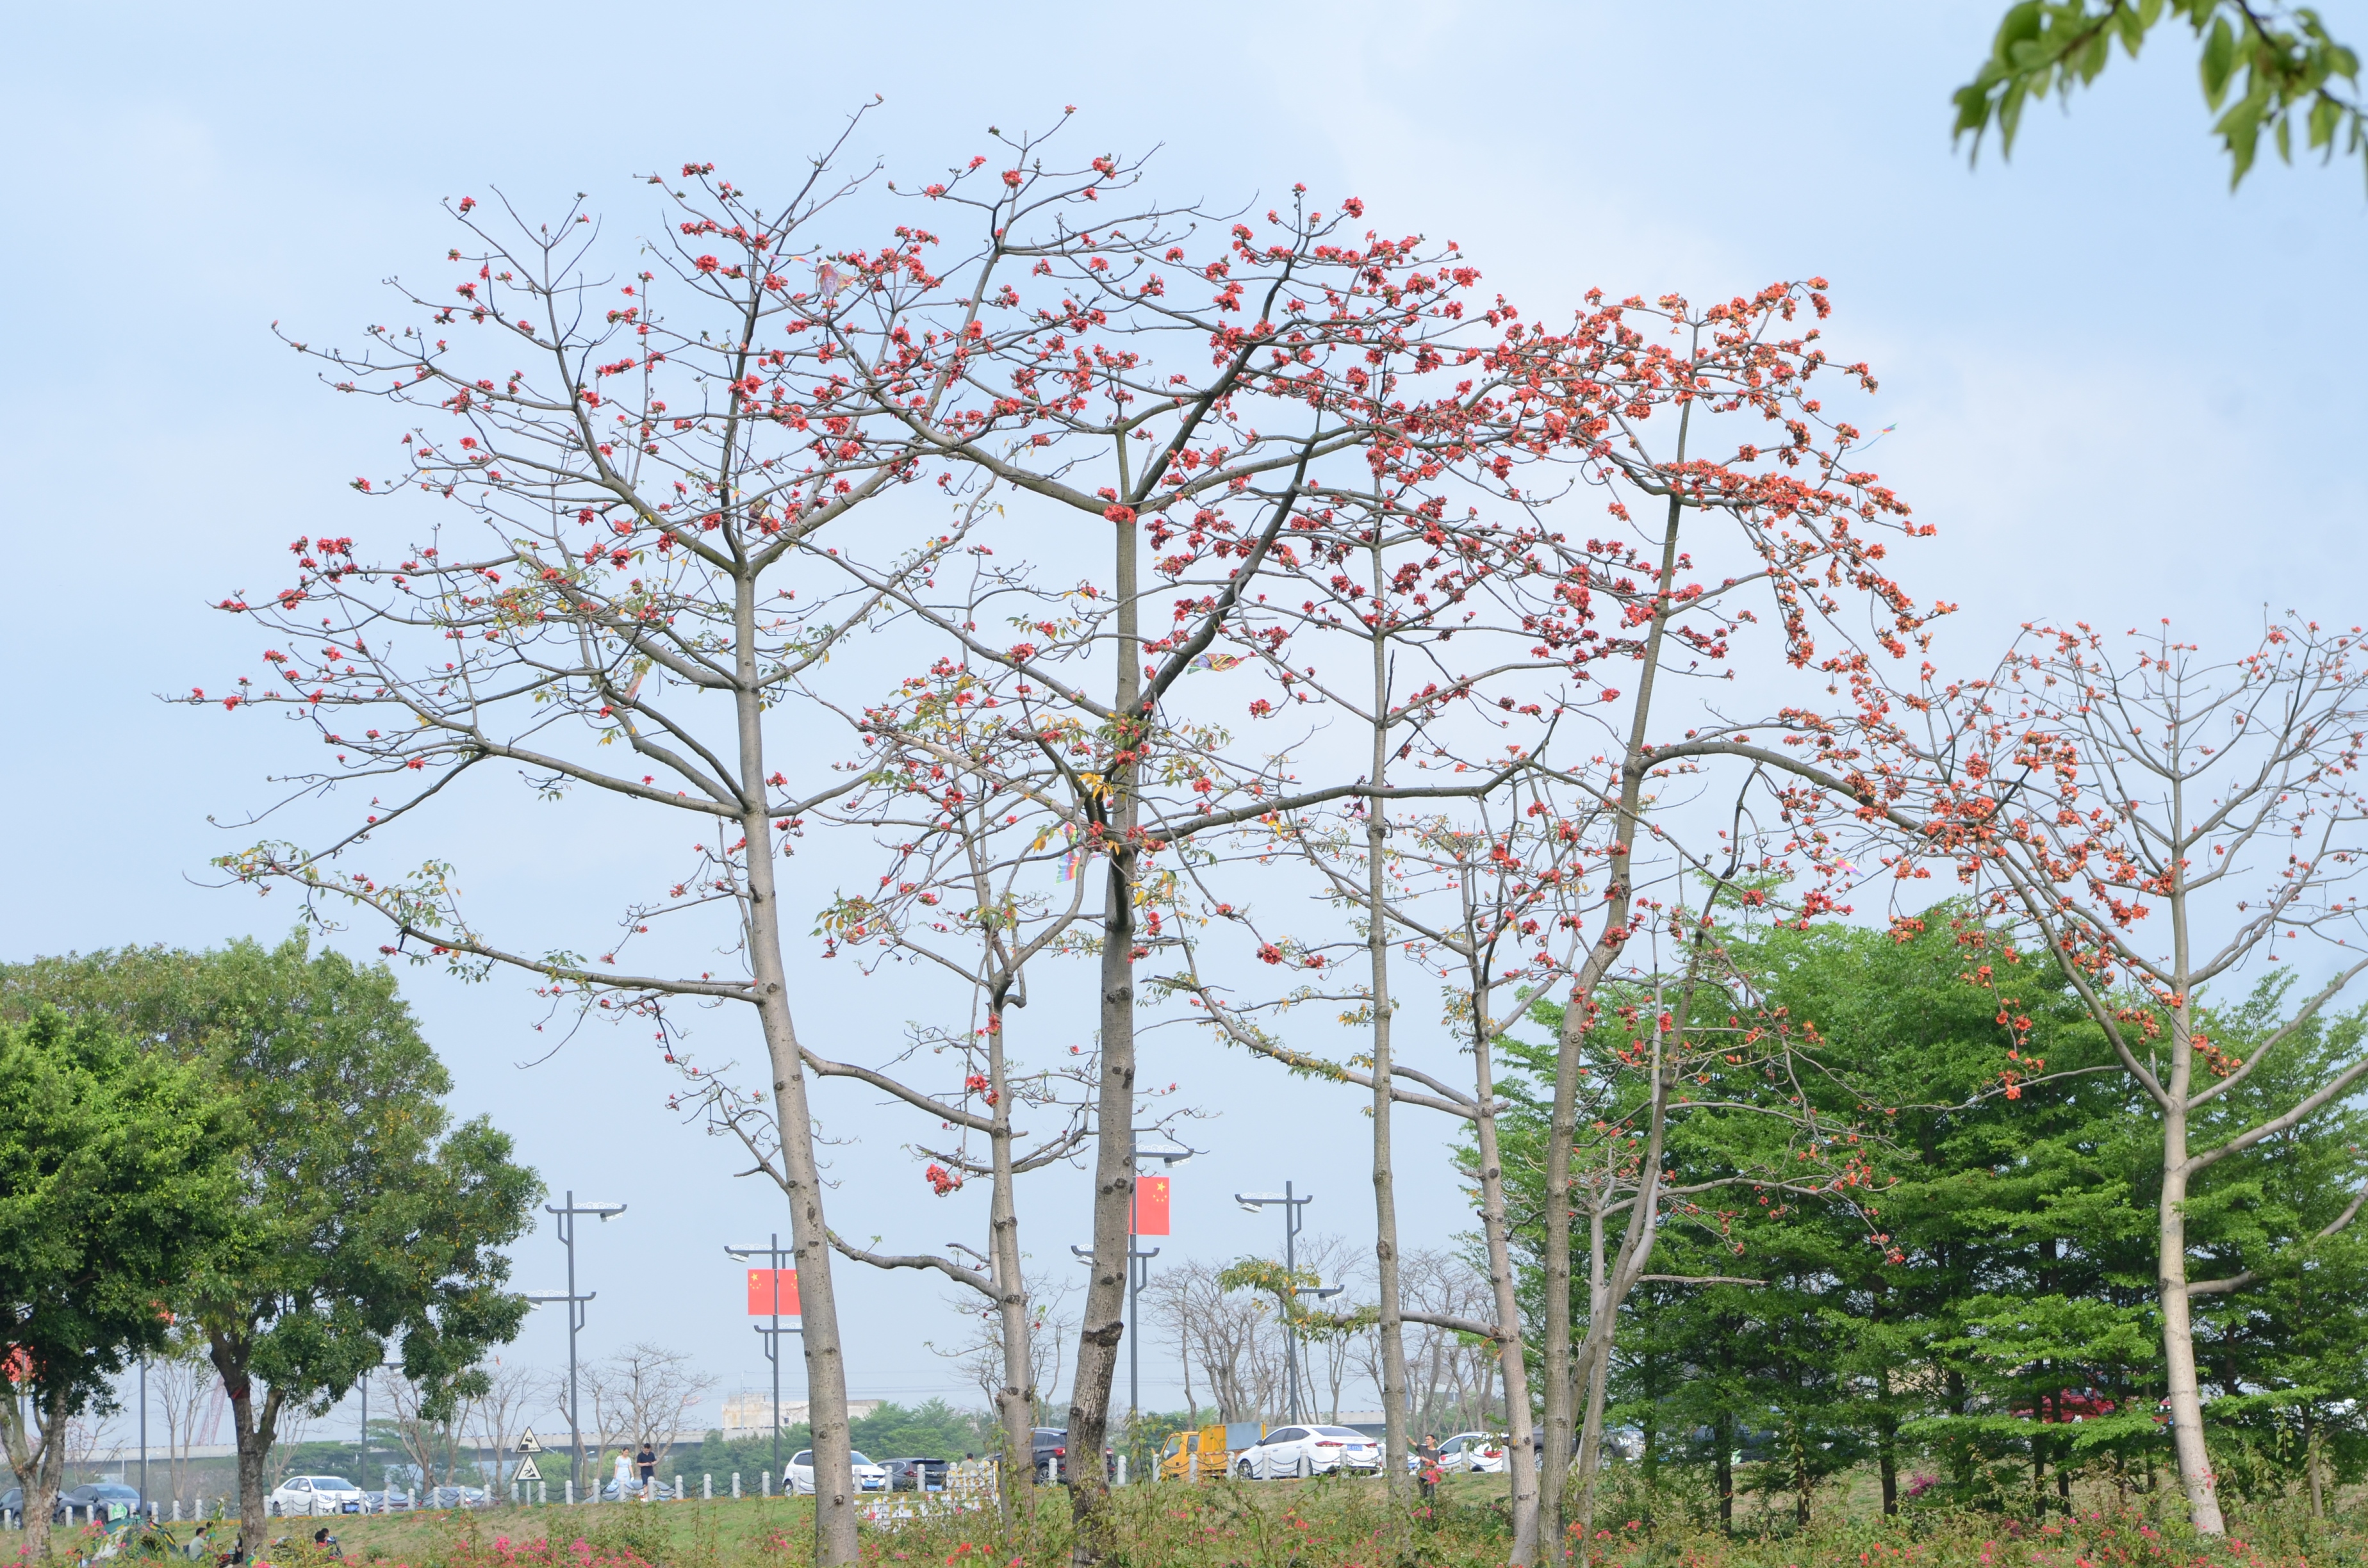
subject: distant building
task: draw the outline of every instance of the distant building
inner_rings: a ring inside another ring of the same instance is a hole
[[[767,1393],[741,1393],[728,1396],[722,1404],[722,1430],[726,1440],[769,1435],[775,1425],[774,1405]],[[780,1406],[780,1425],[785,1428],[808,1423],[810,1416],[810,1403],[783,1401]],[[849,1419],[860,1419],[874,1414],[885,1402],[879,1400],[856,1400],[848,1402]]]

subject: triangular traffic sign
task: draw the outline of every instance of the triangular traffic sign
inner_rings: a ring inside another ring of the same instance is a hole
[[[531,1455],[521,1460],[513,1478],[520,1482],[539,1482],[542,1479]]]
[[[521,1454],[529,1455],[544,1451],[542,1444],[529,1426],[519,1438],[515,1446],[514,1451]]]

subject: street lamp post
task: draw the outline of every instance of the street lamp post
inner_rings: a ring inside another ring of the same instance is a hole
[[[1149,1259],[1159,1255],[1156,1246],[1144,1253],[1136,1246],[1134,1233],[1139,1213],[1138,1188],[1130,1191],[1129,1244],[1129,1273],[1125,1333],[1129,1348],[1130,1394],[1130,1421],[1139,1414],[1140,1291],[1147,1285]],[[1145,1148],[1137,1141],[1132,1149],[1131,1177],[1139,1180],[1144,1161],[1157,1160],[1169,1172],[1199,1153],[1185,1146]],[[1156,1129],[1132,1129],[1135,1137]]]
[[[623,1203],[576,1203],[571,1188],[563,1206],[545,1205],[546,1211],[555,1215],[557,1234],[567,1251],[567,1288],[565,1292],[527,1292],[527,1301],[539,1304],[565,1302],[569,1308],[569,1413],[571,1439],[571,1481],[579,1488],[583,1482],[583,1454],[580,1434],[577,1336],[586,1321],[586,1303],[597,1297],[597,1292],[578,1293],[576,1287],[575,1249],[576,1217],[590,1213],[604,1222],[627,1210]]]
[[[1295,1242],[1303,1222],[1302,1208],[1312,1201],[1312,1195],[1297,1195],[1292,1183],[1287,1181],[1283,1193],[1236,1193],[1236,1202],[1247,1211],[1257,1213],[1269,1205],[1281,1205],[1286,1220],[1285,1263],[1287,1274],[1295,1275]],[[1295,1329],[1286,1321],[1286,1419],[1294,1422],[1301,1420],[1297,1335]]]
[[[780,1247],[778,1233],[774,1233],[768,1246],[724,1247],[727,1255],[745,1261],[755,1256],[767,1256],[772,1274],[770,1324],[751,1325],[765,1339],[766,1354],[771,1366],[771,1411],[773,1432],[772,1469],[777,1476],[782,1472],[780,1335],[803,1333],[802,1326],[782,1327],[779,1309],[779,1275],[783,1256],[793,1256],[793,1250]]]

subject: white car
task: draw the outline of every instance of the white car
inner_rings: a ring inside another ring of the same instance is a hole
[[[1439,1466],[1443,1471],[1468,1471],[1479,1473],[1502,1473],[1506,1469],[1507,1447],[1502,1435],[1481,1432],[1467,1432],[1449,1438],[1439,1447]]]
[[[783,1483],[785,1493],[795,1495],[813,1495],[815,1490],[813,1449],[799,1450],[785,1465]],[[885,1468],[873,1463],[860,1450],[851,1453],[853,1478],[859,1492],[883,1492],[889,1489],[889,1473]]]
[[[344,1479],[336,1476],[307,1475],[291,1477],[268,1495],[268,1510],[282,1517],[328,1515],[365,1511],[363,1490]]]
[[[1273,1431],[1239,1455],[1234,1472],[1241,1480],[1270,1480],[1345,1471],[1379,1472],[1382,1461],[1380,1446],[1365,1434],[1339,1426],[1287,1426]]]

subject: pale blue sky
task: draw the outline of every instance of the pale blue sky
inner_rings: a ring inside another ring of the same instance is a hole
[[[395,425],[324,393],[268,326],[349,342],[380,311],[380,278],[441,256],[440,198],[500,187],[529,210],[586,191],[614,225],[655,221],[637,170],[711,158],[751,187],[777,186],[871,92],[886,96],[858,141],[912,177],[977,151],[986,123],[1042,124],[1069,101],[1095,145],[1160,152],[1151,182],[1165,196],[1233,205],[1291,185],[1363,196],[1384,226],[1458,238],[1501,289],[1554,315],[1584,291],[1726,294],[1817,272],[1833,281],[1832,343],[1884,379],[1866,427],[1900,426],[1869,458],[1941,533],[1897,563],[1911,589],[1962,603],[1941,662],[1977,665],[2019,620],[2049,615],[2122,624],[2168,615],[2203,638],[2241,638],[2264,607],[2360,619],[2368,216],[2357,169],[2265,166],[2232,198],[2180,37],[2112,72],[2066,118],[2035,108],[2015,161],[1969,169],[1947,141],[1948,95],[1982,54],[1998,4],[1669,4],[1649,5],[777,6],[713,12],[644,6],[16,6],[0,120],[20,169],[0,282],[15,313],[0,384],[13,591],[1,632],[18,694],[4,789],[13,834],[0,949],[10,956],[151,939],[191,944],[285,930],[289,909],[193,881],[228,840],[206,823],[260,804],[265,772],[295,760],[269,728],[153,701],[251,665],[245,630],[201,608],[233,589],[275,582],[289,538],[366,530],[348,477],[382,469]],[[637,1043],[593,1038],[529,1072],[520,986],[463,990],[426,972],[406,982],[473,1109],[492,1110],[552,1184],[636,1206],[587,1241],[593,1349],[653,1336],[693,1349],[732,1389],[762,1372],[721,1244],[763,1234],[780,1206],[661,1108],[666,1088]],[[1178,1174],[1176,1251],[1229,1257],[1269,1238],[1219,1194],[1294,1177],[1321,1194],[1314,1227],[1365,1233],[1360,1118],[1205,1050],[1153,1075],[1186,1077],[1212,1153]],[[960,1332],[928,1286],[847,1271],[853,1393],[908,1398],[962,1387],[919,1343]],[[922,1198],[886,1124],[854,1098],[825,1096],[836,1131],[873,1140],[839,1151],[838,1223],[914,1245],[978,1230],[977,1216]],[[551,883],[502,819],[454,822],[453,855],[500,896],[529,902]],[[1429,1127],[1409,1126],[1407,1244],[1440,1244],[1466,1223]],[[895,1032],[895,997],[851,986],[809,1001],[810,1027],[843,1039]],[[1032,1250],[1061,1257],[1064,1202],[1048,1187]],[[522,1282],[559,1278],[548,1232],[520,1249]],[[555,1324],[537,1324],[520,1351],[548,1365],[564,1357]],[[2339,36],[2368,38],[2368,6],[2327,5]]]

